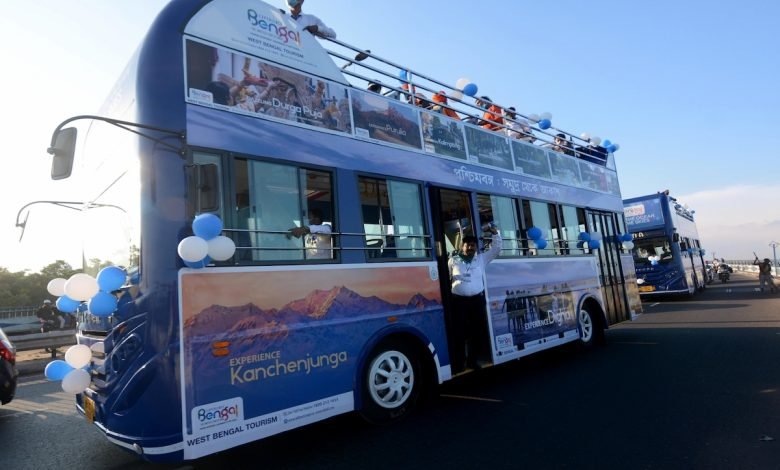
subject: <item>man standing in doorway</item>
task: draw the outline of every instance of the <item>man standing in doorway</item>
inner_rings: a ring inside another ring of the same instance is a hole
[[[448,262],[449,274],[452,287],[452,295],[451,366],[454,373],[462,371],[464,367],[477,368],[490,361],[491,357],[488,340],[485,298],[485,282],[484,277],[486,266],[501,253],[502,239],[496,227],[491,224],[488,230],[493,234],[489,250],[481,254],[477,252],[477,238],[473,236],[465,236],[462,241],[460,250],[454,252]]]

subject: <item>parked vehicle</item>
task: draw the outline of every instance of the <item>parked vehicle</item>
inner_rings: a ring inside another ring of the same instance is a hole
[[[16,368],[16,352],[15,348],[1,328],[0,330],[0,403],[4,405],[8,403],[13,399],[16,390],[18,375],[18,371]]]
[[[715,278],[715,270],[712,263],[710,262],[705,262],[705,284],[709,284],[713,282]]]

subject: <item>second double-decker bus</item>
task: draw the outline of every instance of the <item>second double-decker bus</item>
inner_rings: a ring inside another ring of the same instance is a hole
[[[478,125],[483,112],[442,83],[340,42],[315,39],[280,10],[257,0],[174,0],[161,12],[100,115],[70,118],[56,129],[50,153],[54,155],[52,171],[84,240],[85,257],[127,267],[130,276],[116,294],[120,305],[110,316],[82,312],[77,341],[92,348],[90,387],[77,395],[78,409],[112,442],[155,462],[193,459],[354,410],[374,422],[389,422],[407,413],[423,390],[469,372],[452,363],[452,350],[463,347],[451,333],[451,291],[447,262],[465,236],[482,236],[484,226],[498,226],[504,242],[499,256],[487,268],[483,317],[492,366],[573,341],[588,345],[602,340],[605,328],[641,313],[631,255],[620,242],[627,236],[613,154],[598,157],[582,142],[580,159]],[[177,254],[177,245],[192,233],[193,218],[203,213],[218,215],[237,250],[227,261],[184,262]],[[408,95],[414,92],[447,90],[458,117],[477,116],[475,125],[414,104]],[[532,130],[539,143],[552,141],[548,125]],[[369,81],[384,83],[382,93],[365,91]],[[403,86],[387,86],[403,75]]]
[[[694,211],[681,204],[666,191],[655,194],[632,198],[624,200],[624,209],[627,226],[633,237],[633,255],[640,295],[644,297],[675,294],[692,295],[706,287],[707,275],[704,260],[705,251],[702,247],[694,218]]]

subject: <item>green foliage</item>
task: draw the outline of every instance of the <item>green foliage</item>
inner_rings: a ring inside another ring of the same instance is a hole
[[[40,273],[31,273],[27,271],[11,272],[6,268],[0,266],[0,307],[8,307],[32,305],[39,305],[44,299],[57,300],[47,292],[47,285],[51,280],[59,277],[67,279],[81,270],[75,270],[66,261],[58,260],[41,269]]]

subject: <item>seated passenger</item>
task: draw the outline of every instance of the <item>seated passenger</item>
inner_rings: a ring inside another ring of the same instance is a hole
[[[483,115],[483,119],[479,125],[485,129],[494,130],[499,130],[503,128],[501,125],[504,121],[502,116],[503,112],[501,108],[491,102],[490,98],[486,96],[483,96],[476,100],[477,106],[486,110]]]
[[[456,112],[446,104],[448,103],[446,95],[444,91],[440,91],[433,95],[432,99],[435,104],[431,109],[436,112],[441,113],[453,119],[460,120],[460,118]]]
[[[322,222],[322,212],[318,209],[309,209],[309,224],[298,227],[293,227],[289,229],[290,234],[298,238],[305,235],[306,259],[331,259],[332,255],[331,226]]]
[[[505,111],[505,115],[508,119],[504,124],[509,127],[505,129],[506,135],[513,138],[531,143],[535,140],[529,123],[524,119],[517,116],[516,111],[514,107],[510,107]]]
[[[574,156],[574,152],[571,145],[571,142],[567,139],[565,134],[560,133],[555,136],[553,144],[546,144],[545,147],[549,148],[554,151],[570,156]]]
[[[432,109],[433,103],[427,99],[427,97],[421,92],[416,92],[415,94],[414,103],[416,106],[421,107],[425,109]]]

